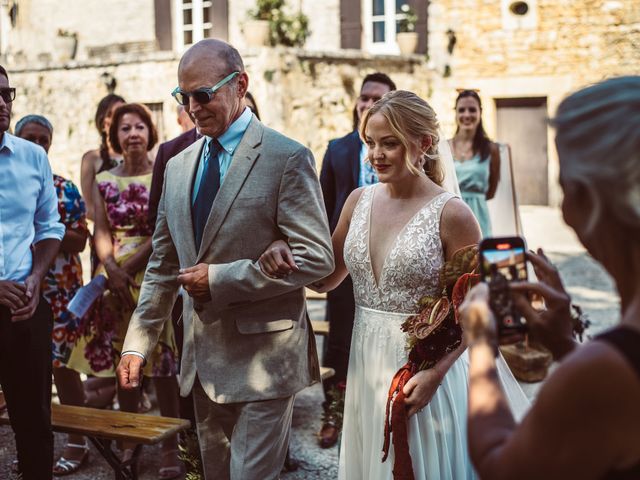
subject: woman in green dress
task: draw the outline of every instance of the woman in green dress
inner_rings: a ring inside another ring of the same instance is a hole
[[[455,104],[457,129],[453,138],[449,140],[454,159],[457,177],[461,192],[462,198],[472,210],[480,225],[483,237],[491,236],[492,229],[487,203],[495,194],[500,178],[500,157],[497,145],[490,140],[484,129],[481,116],[482,110],[481,101],[477,92],[473,90],[462,90],[458,95]]]

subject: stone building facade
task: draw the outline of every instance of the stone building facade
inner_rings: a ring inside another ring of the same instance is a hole
[[[206,36],[222,37],[240,48],[251,78],[250,90],[256,95],[263,121],[311,147],[319,163],[328,140],[351,130],[351,113],[362,76],[378,69],[389,73],[400,88],[412,90],[428,99],[439,114],[444,132],[450,137],[455,129],[453,106],[457,88],[476,88],[483,101],[485,126],[492,137],[512,144],[517,179],[524,203],[558,204],[560,198],[553,133],[545,121],[568,92],[606,76],[637,73],[640,66],[640,10],[636,0],[527,0],[406,0],[418,14],[419,55],[398,56],[394,36],[398,15],[394,10],[403,2],[388,0],[288,0],[289,9],[309,15],[311,34],[304,49],[246,48],[242,31],[255,0],[23,0],[0,0],[0,55],[19,93],[14,105],[14,119],[31,112],[47,115],[56,127],[51,156],[55,171],[78,181],[81,154],[99,143],[92,119],[98,100],[113,89],[130,101],[144,102],[153,109],[163,140],[176,135],[175,104],[169,93],[176,85],[177,64],[186,42]],[[370,35],[383,22],[377,41]]]
[[[483,101],[483,119],[490,136],[511,143],[520,197],[526,202],[559,205],[561,193],[557,183],[558,162],[553,140],[553,132],[545,120],[555,113],[558,103],[569,93],[583,86],[611,76],[640,74],[640,3],[636,0],[530,0],[526,1],[498,0],[434,0],[429,4],[429,53],[431,65],[437,73],[434,78],[434,103],[440,112],[444,112],[448,123],[456,94],[456,88],[477,88]],[[456,40],[450,53],[452,35]]]

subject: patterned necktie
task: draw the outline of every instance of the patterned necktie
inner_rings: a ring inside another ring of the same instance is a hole
[[[210,142],[208,159],[202,174],[196,198],[192,208],[192,217],[196,249],[199,250],[204,230],[213,202],[220,187],[220,166],[217,154],[223,149],[217,139],[213,138]]]

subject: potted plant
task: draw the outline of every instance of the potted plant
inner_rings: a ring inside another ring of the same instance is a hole
[[[308,17],[301,13],[291,15],[286,12],[285,0],[257,0],[255,9],[249,11],[250,20],[245,23],[244,30],[245,37],[249,46],[282,45],[292,47],[302,47],[310,33],[308,26],[309,22]]]
[[[415,30],[418,19],[418,17],[414,10],[407,4],[405,4],[400,7],[403,14],[398,23],[398,31],[396,35],[396,38],[401,54],[407,55],[415,52],[418,45],[418,34]]]
[[[244,26],[243,31],[247,45],[253,47],[268,46],[270,43],[270,22],[271,10],[276,7],[281,2],[278,0],[257,0],[256,8],[249,11],[249,19]]]

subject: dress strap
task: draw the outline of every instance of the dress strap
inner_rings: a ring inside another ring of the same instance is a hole
[[[619,351],[627,360],[635,371],[640,379],[640,331],[626,326],[621,326],[603,333],[597,336],[596,340],[607,342]]]
[[[438,195],[433,201],[435,207],[437,212],[438,224],[440,223],[440,219],[442,211],[447,202],[453,198],[458,196],[450,192],[446,191]]]

